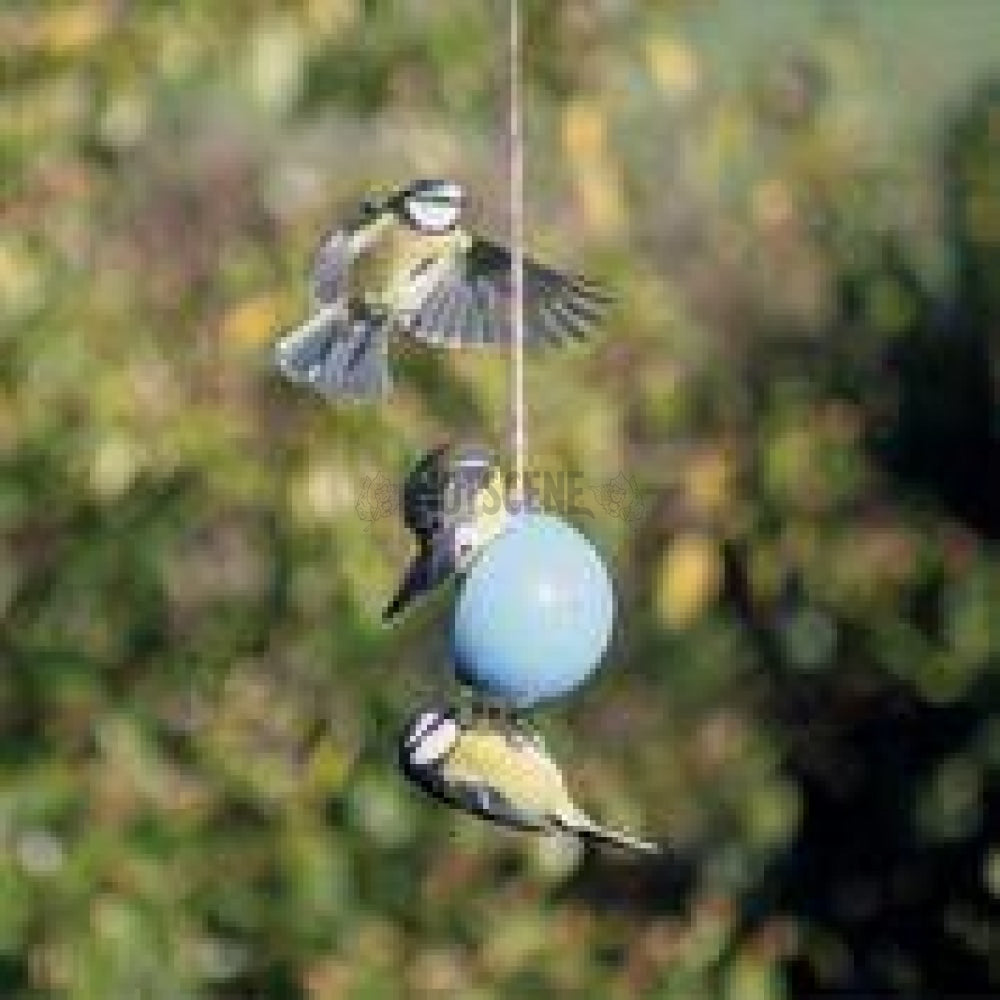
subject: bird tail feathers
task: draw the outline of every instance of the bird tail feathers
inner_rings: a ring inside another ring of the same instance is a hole
[[[312,318],[283,337],[275,348],[275,362],[280,371],[292,381],[310,385],[322,394],[332,398],[371,399],[387,394],[391,385],[387,356],[388,334],[386,319],[368,314],[350,316],[343,306],[338,303],[321,307]]]
[[[389,623],[393,619],[419,596],[432,590],[447,579],[455,566],[449,555],[439,541],[437,546],[423,551],[412,561],[396,594],[383,611],[383,622]]]
[[[637,853],[661,853],[661,847],[655,843],[638,838],[626,832],[604,827],[586,817],[578,817],[575,822],[566,824],[566,829],[587,841],[606,844]]]

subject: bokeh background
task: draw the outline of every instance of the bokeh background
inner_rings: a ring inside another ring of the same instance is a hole
[[[652,865],[496,830],[420,798],[393,770],[396,730],[418,701],[448,691],[446,594],[386,631],[377,616],[410,552],[398,518],[372,515],[372,504],[425,447],[448,437],[505,443],[509,376],[505,357],[399,350],[396,394],[386,406],[337,408],[279,380],[267,363],[273,335],[306,315],[308,261],[320,235],[363,191],[424,175],[456,176],[471,189],[478,224],[501,237],[506,230],[506,6],[469,0],[7,3],[0,25],[0,996],[79,998],[659,997],[752,1000],[819,995],[945,997],[1000,995],[1000,42],[989,0],[699,0],[525,0],[528,234],[538,254],[610,281],[622,303],[592,343],[528,359],[529,463],[584,477],[595,515],[579,522],[613,564],[622,602],[607,667],[584,690],[536,715],[581,800],[600,818],[660,837],[672,850]]]

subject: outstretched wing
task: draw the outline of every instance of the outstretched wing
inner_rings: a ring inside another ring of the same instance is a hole
[[[313,297],[317,306],[330,305],[343,301],[347,296],[348,273],[350,258],[350,242],[347,232],[342,229],[334,229],[326,235],[314,255],[311,279]]]
[[[427,271],[428,287],[409,316],[409,330],[416,337],[427,342],[453,346],[510,343],[513,294],[510,250],[486,240],[473,240],[467,247],[459,248],[444,265]],[[524,261],[524,335],[526,344],[548,343],[561,344],[569,338],[583,339],[601,320],[614,298],[602,286],[582,277],[567,275],[526,257]]]
[[[387,329],[384,321],[377,317],[363,316],[350,320],[338,306],[326,306],[307,322],[284,336],[275,347],[275,362],[280,371],[291,381],[309,385],[328,398],[372,399],[386,394],[392,386],[386,354]]]

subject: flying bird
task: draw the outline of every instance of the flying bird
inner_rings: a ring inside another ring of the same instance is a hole
[[[572,800],[562,773],[537,735],[502,725],[484,714],[464,723],[455,710],[434,706],[420,711],[404,728],[399,747],[399,763],[404,774],[432,796],[446,803],[505,826],[531,831],[569,833],[585,841],[605,843],[636,852],[659,853],[659,846],[620,831],[607,828],[594,821]]]
[[[289,379],[310,385],[327,397],[373,398],[386,394],[392,388],[387,346],[394,331],[425,344],[455,347],[509,343],[511,335],[512,287],[512,254],[504,246],[470,234],[462,225],[467,200],[461,185],[449,180],[418,180],[386,196],[370,195],[362,200],[354,217],[328,234],[315,255],[312,272],[313,317],[279,339],[275,352],[277,366]],[[582,340],[601,320],[613,299],[602,286],[584,278],[568,275],[524,257],[524,337],[526,345]]]

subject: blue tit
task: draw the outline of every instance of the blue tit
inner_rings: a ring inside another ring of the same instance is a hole
[[[370,196],[363,200],[353,220],[328,234],[314,257],[312,277],[315,316],[280,339],[276,349],[276,365],[290,380],[307,383],[328,397],[372,398],[389,392],[388,341],[394,331],[424,343],[454,347],[509,343],[512,300],[511,252],[503,246],[471,235],[461,225],[466,202],[462,186],[449,180],[419,180],[384,197]],[[581,339],[600,321],[612,299],[601,286],[582,278],[563,274],[526,257],[524,263],[525,344],[562,343],[569,338]]]
[[[430,592],[456,574],[464,574],[490,541],[502,532],[507,522],[507,507],[501,474],[489,450],[477,447],[454,448],[443,444],[424,455],[405,479],[402,494],[403,520],[416,537],[418,550],[406,571],[399,589],[384,611],[383,619],[388,622],[420,595]]]
[[[465,723],[453,709],[434,707],[422,710],[404,728],[399,747],[399,764],[405,775],[431,795],[448,804],[506,826],[529,831],[566,832],[587,841],[600,842],[639,852],[657,852],[661,849],[655,844],[597,824],[573,802],[562,774],[538,735],[495,722],[483,714]]]

